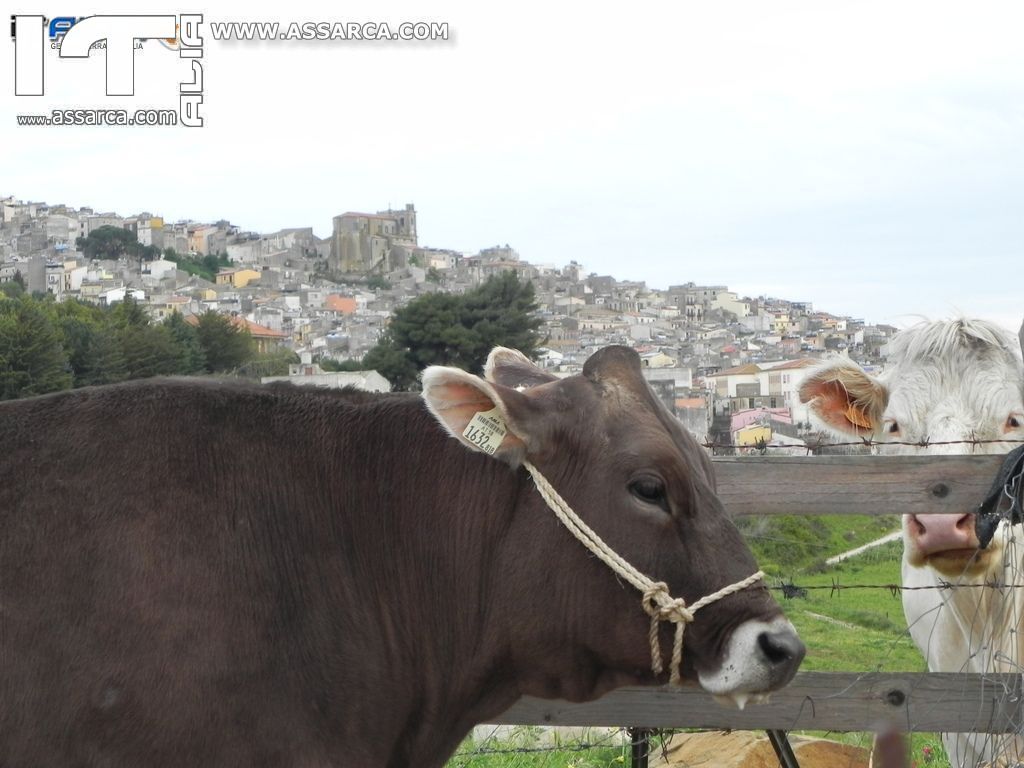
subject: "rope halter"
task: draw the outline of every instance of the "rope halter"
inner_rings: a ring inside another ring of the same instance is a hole
[[[696,610],[752,585],[764,577],[763,570],[700,599],[688,607],[682,598],[671,598],[666,582],[655,582],[632,566],[605,543],[572,509],[530,461],[522,464],[531,475],[539,493],[565,527],[591,552],[616,574],[642,593],[642,608],[651,618],[649,636],[651,651],[651,668],[655,675],[661,675],[663,668],[659,631],[661,622],[670,622],[676,625],[670,668],[670,684],[680,685],[684,631],[687,624],[693,622]]]

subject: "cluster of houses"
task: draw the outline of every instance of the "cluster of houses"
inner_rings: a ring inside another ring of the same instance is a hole
[[[808,367],[824,356],[846,355],[869,367],[883,365],[894,328],[815,310],[810,303],[765,297],[741,297],[726,286],[686,283],[660,288],[585,272],[578,261],[561,266],[528,263],[508,244],[468,253],[419,245],[414,205],[370,213],[347,212],[333,218],[331,236],[319,239],[308,226],[264,234],[246,231],[228,222],[167,221],[146,212],[132,216],[0,197],[0,282],[21,278],[27,289],[106,305],[133,297],[159,321],[177,312],[187,317],[211,310],[227,314],[250,331],[261,352],[284,347],[300,354],[292,378],[323,386],[349,384],[382,390],[388,385],[378,377],[329,376],[316,364],[324,359],[358,360],[378,342],[394,309],[430,291],[463,292],[509,270],[534,285],[542,324],[539,363],[561,375],[576,373],[594,350],[610,344],[626,344],[637,350],[652,386],[692,433],[717,443],[744,446],[802,446],[810,430],[809,416],[796,393]],[[76,247],[76,240],[106,225],[132,231],[140,244],[188,257],[225,256],[230,263],[210,281],[184,271],[171,259],[88,259]]]

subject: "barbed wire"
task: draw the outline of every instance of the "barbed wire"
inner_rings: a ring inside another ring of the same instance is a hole
[[[563,752],[580,752],[601,749],[614,748],[620,745],[608,743],[568,743],[547,746],[519,747],[477,747],[470,750],[455,753],[450,759],[474,757],[487,755],[528,754]]]
[[[574,740],[550,744],[514,745],[494,733],[484,739],[483,743],[456,752],[449,759],[449,767],[457,760],[463,765],[469,765],[475,758],[487,756],[577,753],[599,750],[613,750],[628,749],[630,744],[630,735],[628,727],[608,728],[607,732],[590,741]],[[535,740],[539,737],[539,731],[558,731],[558,727],[538,727],[538,733],[513,735],[512,739],[528,738],[532,735]],[[501,746],[486,746],[490,742]]]
[[[770,444],[763,440],[758,440],[751,444],[739,444],[713,441],[706,439],[700,443],[702,447],[713,450],[718,449],[744,449],[764,451],[771,449],[786,449],[805,450],[809,453],[823,448],[840,447],[862,447],[907,446],[927,449],[934,446],[968,445],[976,446],[991,444],[1024,444],[1024,439],[1016,438],[994,439],[971,439],[940,441],[931,441],[926,438],[918,441],[903,441],[875,440],[869,436],[856,441],[831,442],[815,441],[802,444]]]
[[[980,583],[970,583],[960,584],[942,580],[933,585],[915,586],[905,586],[895,583],[873,584],[842,584],[834,576],[830,585],[800,585],[791,581],[767,586],[769,590],[781,592],[786,599],[805,598],[808,591],[819,591],[828,590],[830,598],[845,590],[868,589],[876,589],[889,591],[895,599],[903,592],[966,589],[991,589],[999,591],[1003,590],[1024,589],[1024,584],[1007,584],[995,581],[988,581]]]

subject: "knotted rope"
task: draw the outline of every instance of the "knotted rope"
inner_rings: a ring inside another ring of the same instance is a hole
[[[677,685],[681,683],[681,667],[684,632],[686,625],[694,620],[694,613],[701,608],[749,586],[764,578],[763,570],[700,599],[688,607],[682,598],[672,598],[666,583],[653,581],[626,561],[607,545],[571,508],[531,462],[524,462],[524,466],[531,475],[539,493],[565,527],[588,549],[614,572],[642,593],[642,608],[652,618],[649,633],[653,673],[657,675],[664,671],[659,639],[660,621],[675,623],[675,634],[670,669],[670,683]]]

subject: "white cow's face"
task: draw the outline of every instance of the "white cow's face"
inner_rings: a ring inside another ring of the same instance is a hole
[[[988,443],[979,441],[1024,439],[1024,373],[1014,339],[1002,330],[981,321],[948,321],[921,325],[898,334],[895,340],[886,372],[875,378],[847,360],[831,361],[811,371],[801,387],[801,400],[810,403],[812,412],[832,433],[869,437],[878,443],[880,454],[939,454],[1006,453],[1015,443]],[[982,577],[1002,564],[1000,533],[985,550],[979,550],[972,513],[905,516],[903,523],[905,560],[914,567],[930,566],[947,578]]]
[[[1006,453],[1011,443],[970,443],[976,441],[1024,439],[1024,405],[1018,368],[976,362],[958,369],[946,370],[941,365],[896,365],[879,377],[888,395],[872,437],[883,444],[879,450],[884,453],[917,453],[926,451],[930,455],[945,454]],[[930,443],[927,448],[903,443]]]

